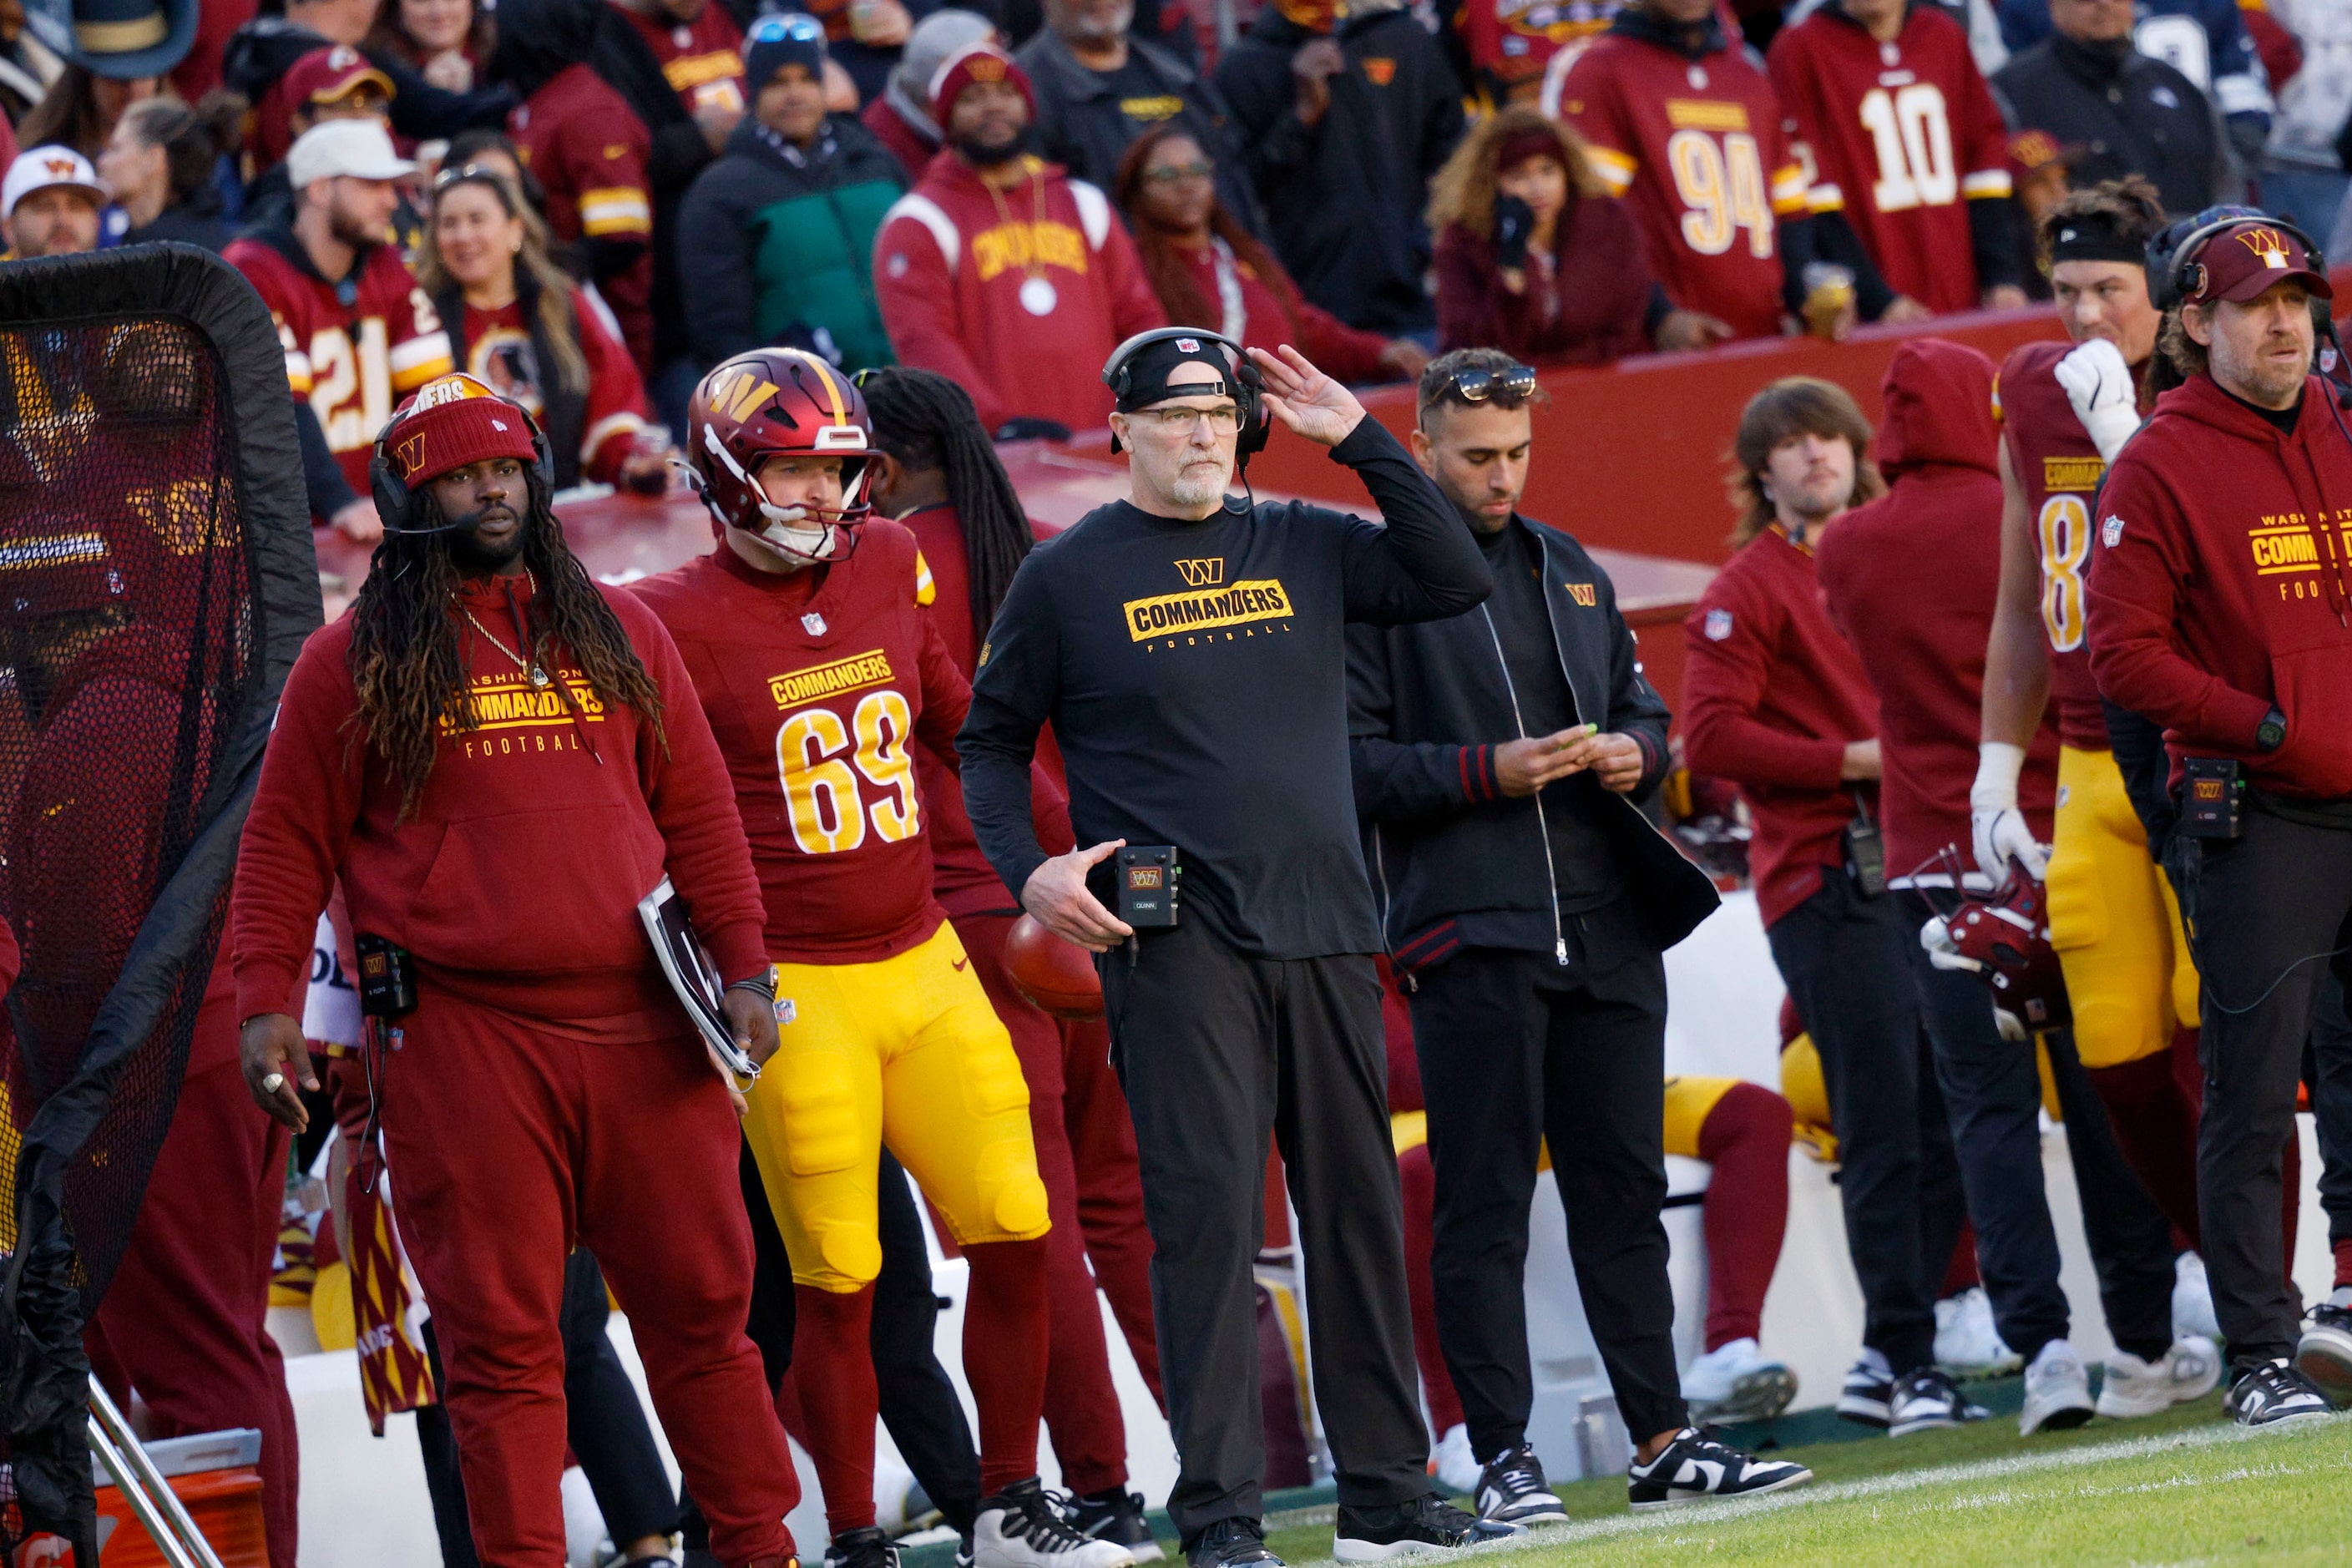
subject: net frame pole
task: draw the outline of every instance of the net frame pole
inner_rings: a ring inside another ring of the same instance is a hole
[[[142,1523],[175,1568],[223,1568],[223,1564],[95,1375],[90,1378],[90,1443]]]

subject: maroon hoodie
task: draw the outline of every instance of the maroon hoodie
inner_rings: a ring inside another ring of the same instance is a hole
[[[1878,733],[1877,704],[1857,658],[1828,617],[1816,580],[1813,552],[1774,524],[1748,543],[1715,577],[1685,624],[1688,647],[1684,713],[1687,761],[1693,772],[1738,784],[1753,816],[1750,869],[1759,909],[1768,927],[1820,889],[1824,870],[1843,863],[1841,836],[1863,798],[1876,811],[1874,786],[1840,782],[1844,747]]]
[[[2088,585],[2088,633],[2094,673],[2106,699],[2164,726],[2177,776],[2183,755],[2237,757],[2252,784],[2286,797],[2352,800],[2352,437],[2326,382],[2309,377],[2294,429],[2284,434],[2202,374],[2160,398],[2150,420],[2119,455],[2099,500],[2097,537]],[[2273,704],[2288,719],[2285,743],[2267,755],[2256,748],[2256,729]]]
[[[1961,870],[1971,870],[1969,795],[1977,767],[1983,671],[1999,579],[2002,495],[1991,404],[1994,365],[1976,349],[1926,337],[1900,346],[1883,382],[1885,416],[1876,438],[1876,460],[1892,483],[1889,495],[1844,515],[1822,539],[1816,567],[1830,615],[1853,644],[1879,700],[1884,768],[1880,796],[1889,879],[1948,873],[1934,858],[1948,846],[1958,850]],[[2034,736],[2020,784],[2020,800],[2035,835],[2046,842],[2051,833],[2058,742],[2054,724],[2045,721]]]

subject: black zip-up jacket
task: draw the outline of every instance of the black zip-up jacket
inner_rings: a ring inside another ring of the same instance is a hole
[[[1504,651],[1488,610],[1484,606],[1446,619],[1349,630],[1349,696],[1351,771],[1359,816],[1374,835],[1387,939],[1401,965],[1425,968],[1463,945],[1500,946],[1567,957],[1541,795],[1516,799],[1502,795],[1493,762],[1496,744],[1526,736]],[[1560,664],[1580,721],[1634,738],[1645,754],[1639,795],[1653,791],[1667,769],[1669,709],[1640,670],[1633,636],[1617,608],[1611,579],[1570,534],[1514,514],[1510,527],[1524,530],[1540,549],[1542,590]],[[1615,843],[1643,938],[1661,951],[1680,941],[1718,905],[1712,881],[1654,827],[1631,797],[1604,793],[1604,826]]]
[[[1432,241],[1422,215],[1428,184],[1464,133],[1461,89],[1438,46],[1410,12],[1401,9],[1359,10],[1341,22],[1336,34],[1347,68],[1329,79],[1329,108],[1313,128],[1298,119],[1291,58],[1316,36],[1268,5],[1220,61],[1213,79],[1233,113],[1277,255],[1307,299],[1358,328],[1392,334],[1426,328],[1434,319],[1423,281],[1431,265]]]
[[[1989,79],[1997,100],[2012,128],[2045,132],[2058,143],[2084,149],[2070,164],[2070,183],[2078,189],[2137,172],[2154,182],[2168,212],[2190,213],[2226,196],[2219,195],[2222,133],[2206,96],[2179,71],[2129,47],[2100,48],[2056,34],[2015,55]]]

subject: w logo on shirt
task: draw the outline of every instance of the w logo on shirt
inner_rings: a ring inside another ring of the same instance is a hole
[[[1188,586],[1198,588],[1223,584],[1224,574],[1224,563],[1222,557],[1206,559],[1179,560],[1173,563]]]
[[[1591,583],[1568,583],[1563,584],[1574,603],[1582,607],[1591,608],[1597,606],[1597,592],[1595,584]]]

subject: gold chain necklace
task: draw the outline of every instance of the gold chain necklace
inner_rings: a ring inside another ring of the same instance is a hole
[[[532,687],[542,689],[551,685],[551,679],[546,670],[509,647],[467,607],[461,605],[461,612],[475,630],[522,671]],[[527,576],[535,589],[535,578]]]

